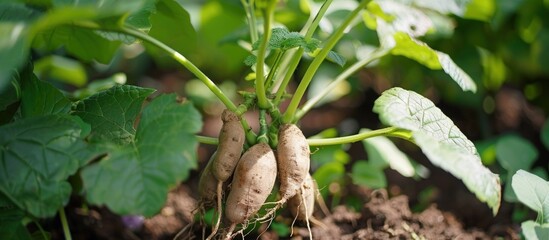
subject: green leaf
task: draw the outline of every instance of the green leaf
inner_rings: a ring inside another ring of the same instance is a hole
[[[34,43],[34,47],[47,49],[51,51],[63,46],[65,47],[67,51],[84,61],[88,61],[97,60],[98,62],[106,64],[110,62],[121,42],[109,40],[101,36],[94,31],[93,30],[70,26],[59,26],[52,29],[40,33],[36,38]]]
[[[440,52],[436,51],[439,60],[443,70],[465,91],[469,91],[476,92],[477,88],[475,83],[468,74],[455,63],[447,54]]]
[[[150,30],[151,26],[150,19],[151,14],[155,12],[156,8],[155,6],[156,4],[156,0],[145,0],[144,4],[143,5],[140,9],[129,16],[127,18],[125,22],[128,25],[141,30],[146,31]]]
[[[496,146],[496,154],[498,161],[511,175],[518,170],[520,169],[529,170],[533,164],[538,157],[538,152],[536,148],[530,142],[523,138],[516,135],[508,135],[502,137],[497,141]]]
[[[135,12],[141,10],[144,4],[145,0],[120,1],[116,0],[104,0],[100,1],[92,0],[52,0],[54,7],[60,9],[68,9],[72,10],[77,9],[92,9],[97,16],[97,18],[103,18],[122,15]]]
[[[149,32],[149,35],[159,40],[181,53],[191,53],[195,51],[197,44],[197,35],[191,23],[189,14],[179,3],[173,0],[159,0],[156,5],[156,12],[150,16],[150,22],[152,26]],[[151,51],[159,51],[155,48],[150,48]]]
[[[346,61],[346,60],[343,56],[338,54],[338,53],[331,51],[329,51],[327,56],[326,59],[337,64],[338,65],[342,67],[345,65]]]
[[[424,8],[433,10],[443,14],[453,14],[457,16],[463,16],[471,0],[442,0],[444,1],[438,0],[413,0],[410,4]]]
[[[21,91],[19,81],[20,76],[17,74],[12,77],[10,84],[2,90],[0,90],[0,105],[0,125],[10,122],[15,114],[19,108],[19,103],[21,96]]]
[[[530,208],[538,213],[538,222],[543,223],[549,223],[549,183],[543,179],[535,175],[523,170],[518,170],[512,179],[512,186],[520,202],[521,202]]]
[[[91,140],[96,142],[107,141],[111,141],[120,145],[128,144],[134,140],[135,130],[134,125],[137,117],[141,111],[144,100],[155,90],[144,88],[129,85],[116,86],[102,92],[100,92],[78,102],[73,114],[80,116],[86,122],[90,123],[92,128]]]
[[[391,167],[391,169],[395,170],[405,177],[411,177],[415,175],[415,171],[414,167],[407,156],[395,146],[393,142],[386,137],[381,136],[377,137],[365,139],[362,142],[368,154],[368,159],[371,165],[375,167],[380,169],[384,169],[387,165]],[[371,130],[364,129],[360,132],[370,131]]]
[[[111,146],[108,158],[86,168],[81,172],[88,201],[95,204],[104,204],[118,214],[138,214],[149,216],[156,214],[164,204],[169,189],[188,177],[190,170],[196,167],[196,150],[198,143],[194,134],[201,129],[201,121],[199,113],[190,102],[179,103],[174,94],[160,96],[150,103],[143,111],[133,144],[118,146]]]
[[[394,44],[390,52],[395,55],[401,55],[417,61],[418,62],[432,69],[442,69],[465,91],[469,90],[476,93],[476,85],[469,75],[462,70],[447,54],[431,49],[428,45],[418,40],[412,38],[404,32],[397,32],[393,34],[394,40]]]
[[[405,129],[410,130],[416,143],[432,163],[449,172],[463,181],[466,186],[482,201],[486,202],[496,214],[500,205],[501,191],[499,177],[483,166],[475,147],[447,116],[430,101],[417,93],[399,88],[393,88],[384,92],[375,102],[373,111],[379,114],[381,121],[385,124]]]
[[[358,161],[353,164],[351,176],[355,184],[367,186],[374,189],[383,188],[387,187],[387,181],[383,169],[376,166],[367,161]]]
[[[314,172],[313,177],[319,186],[319,190],[325,198],[329,192],[329,186],[332,184],[337,183],[341,184],[344,178],[345,174],[345,167],[343,163],[337,162],[331,162],[324,164]]]
[[[45,115],[69,113],[72,102],[66,98],[63,93],[49,83],[40,80],[31,72],[22,72],[20,82],[22,91],[21,104],[20,109],[22,117],[43,116]]]
[[[20,208],[37,217],[51,217],[56,214],[57,210],[68,202],[71,191],[71,187],[67,180],[69,176],[74,174],[78,169],[92,159],[96,153],[83,141],[85,130],[85,124],[77,117],[65,115],[51,115],[28,118],[0,127],[0,191]]]
[[[527,240],[544,240],[549,239],[549,224],[540,224],[536,222],[530,220],[530,221],[523,222],[521,225],[522,233]]]
[[[541,133],[541,139],[547,150],[548,149],[549,151],[549,119],[547,120],[546,120],[542,128]]]
[[[123,73],[118,73],[103,79],[96,79],[85,87],[77,90],[72,93],[72,97],[76,99],[82,99],[90,96],[99,92],[104,91],[116,86],[124,85],[127,80],[127,76]]]
[[[26,60],[28,52],[27,45],[28,44],[25,38],[28,30],[24,23],[14,23],[0,22],[0,57],[0,81],[0,91],[2,91],[9,83],[13,74],[17,71],[14,71]]]
[[[22,223],[25,216],[25,213],[10,201],[5,195],[0,192],[0,236],[6,239],[21,240],[32,240],[31,236],[28,231]]]
[[[394,34],[395,46],[391,49],[391,53],[395,55],[399,55],[407,57],[416,61],[432,69],[441,69],[441,65],[439,61],[437,53],[432,49],[424,43],[411,38],[408,34],[402,32],[398,32]]]
[[[386,1],[378,0],[368,4],[368,9],[378,16],[377,24],[379,29],[379,25],[385,23],[385,28],[389,27],[394,32],[403,32],[413,37],[419,37],[425,35],[429,30],[433,28],[433,24],[431,20],[423,11],[411,6],[395,1]],[[389,37],[392,35],[386,36],[378,34],[379,38]],[[381,8],[382,14],[377,10]],[[387,15],[392,16],[392,18],[388,18]]]
[[[34,63],[34,70],[40,79],[47,79],[51,78],[58,81],[65,83],[70,84],[77,87],[81,87],[85,85],[87,81],[87,74],[85,69],[81,63],[75,60],[60,56],[54,55],[46,57],[40,59]]]

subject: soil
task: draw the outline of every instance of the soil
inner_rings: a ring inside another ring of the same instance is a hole
[[[519,239],[519,226],[511,223],[495,223],[485,228],[478,226],[466,226],[459,218],[460,212],[450,212],[439,209],[436,204],[432,204],[420,212],[412,212],[409,206],[410,201],[406,195],[401,195],[392,197],[383,189],[374,191],[354,185],[350,190],[366,200],[361,211],[356,211],[344,205],[340,205],[333,208],[330,213],[324,213],[317,208],[311,222],[311,232],[314,239],[322,240],[341,239],[418,239]],[[105,208],[93,208],[84,214],[80,208],[73,208],[67,212],[73,238],[82,240],[103,239],[135,240],[140,239],[173,239],[181,230],[186,229],[177,239],[204,239],[209,233],[209,228],[201,226],[197,223],[191,224],[197,204],[194,187],[183,184],[169,193],[167,203],[159,214],[149,219],[145,219],[133,226],[128,226],[128,222],[124,223],[123,217],[114,214]],[[312,239],[305,222],[295,222],[289,214],[283,211],[274,221],[282,223],[287,226],[293,226],[291,235],[281,236],[271,228],[266,229],[269,223],[265,223],[259,227],[261,234],[254,232],[238,235],[234,239],[295,239]],[[45,229],[52,229],[52,239],[64,239],[57,219],[50,221],[51,225],[45,225]],[[471,208],[464,208],[461,213],[475,211]]]

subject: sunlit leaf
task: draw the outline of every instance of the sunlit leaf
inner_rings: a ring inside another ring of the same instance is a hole
[[[543,179],[535,175],[523,170],[518,170],[512,179],[512,186],[519,201],[538,213],[538,218],[539,222],[544,223],[549,223],[549,183]]]
[[[456,64],[447,54],[437,51],[436,52],[443,70],[465,91],[470,90],[468,91],[476,92],[477,88],[475,83],[467,73],[462,69],[458,66]]]
[[[150,95],[155,90],[128,85],[116,86],[105,91],[93,95],[78,102],[74,113],[82,118],[86,122],[91,123],[92,131],[90,138],[94,141],[111,141],[120,144],[126,144],[132,142],[136,131],[134,127],[134,124],[138,115],[141,111],[143,103],[146,97]]]
[[[104,204],[116,213],[124,215],[135,214],[151,216],[157,213],[164,205],[169,189],[188,177],[190,170],[196,167],[196,150],[198,143],[194,135],[202,126],[199,112],[189,102],[179,103],[174,94],[159,96],[147,106],[142,113],[133,144],[125,145],[110,145],[108,158],[86,168],[81,172],[88,201],[94,204]]]
[[[475,147],[447,116],[429,100],[414,92],[398,88],[393,88],[384,92],[375,102],[373,111],[379,114],[381,121],[385,124],[409,130],[411,131],[415,142],[429,159],[434,164],[449,172],[463,181],[466,186],[482,201],[486,202],[496,214],[499,208],[501,195],[501,189],[498,176],[483,166]]]
[[[425,35],[433,26],[433,24],[428,16],[422,11],[414,7],[394,1],[378,0],[368,4],[368,9],[370,10],[379,17],[378,24],[380,20],[389,23],[394,32],[403,32],[413,37],[419,37]],[[379,13],[376,9],[381,9],[384,13]],[[392,17],[388,19],[387,15]]]
[[[391,53],[395,55],[401,55],[413,59],[422,64],[432,69],[441,69],[441,65],[438,57],[437,52],[432,49],[424,43],[411,38],[409,35],[402,32],[398,32],[393,35],[395,42],[395,46],[391,49]]]
[[[37,217],[51,217],[55,215],[58,209],[68,202],[71,191],[71,186],[67,180],[69,176],[74,174],[77,170],[93,158],[94,153],[83,140],[85,124],[77,117],[65,115],[51,115],[28,118],[0,127],[0,191],[19,207]]]

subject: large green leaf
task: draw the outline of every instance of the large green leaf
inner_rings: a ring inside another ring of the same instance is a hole
[[[521,202],[530,208],[538,213],[538,222],[543,223],[549,223],[549,183],[543,179],[535,175],[523,170],[518,170],[512,179],[512,186],[520,202]]]
[[[87,199],[93,204],[104,204],[117,213],[122,214],[141,214],[147,216],[151,216],[157,213],[164,204],[169,188],[174,186],[180,181],[187,178],[190,170],[196,167],[196,156],[197,141],[194,134],[201,129],[201,121],[199,112],[189,102],[179,103],[175,95],[163,95],[150,103],[143,111],[133,144],[118,146],[111,146],[109,156],[98,163],[85,168],[82,173]]]
[[[86,122],[90,123],[92,128],[91,140],[96,141],[111,141],[117,144],[126,144],[132,142],[136,131],[134,125],[137,117],[141,111],[143,103],[146,97],[150,95],[154,90],[127,85],[113,87],[107,90],[93,95],[78,102],[76,107],[74,113],[82,118]]]
[[[26,228],[22,223],[25,213],[15,205],[9,201],[5,195],[0,192],[0,235],[3,239],[18,240],[32,240],[31,236]]]
[[[475,147],[447,116],[430,101],[417,93],[399,88],[393,88],[384,92],[375,102],[373,111],[378,113],[382,123],[412,131],[415,142],[422,150],[432,163],[449,172],[463,181],[466,186],[482,201],[486,202],[493,210],[494,214],[498,211],[501,195],[501,189],[498,176],[483,166]]]
[[[50,115],[46,116],[28,118],[0,127],[0,191],[19,207],[37,217],[50,217],[55,215],[56,211],[67,203],[71,192],[71,185],[66,181],[68,177],[93,158],[94,153],[83,140],[85,136],[85,124],[78,117],[65,115]]]
[[[72,104],[70,100],[65,97],[63,93],[49,83],[40,80],[31,72],[22,72],[20,81],[22,90],[21,105],[20,109],[22,117],[26,117],[39,116],[62,113],[69,113]]]
[[[189,14],[187,12],[179,3],[173,0],[159,0],[156,5],[156,12],[150,16],[150,22],[152,26],[149,32],[150,35],[171,47],[181,53],[191,53],[196,49],[197,41],[197,35],[191,23]],[[156,51],[156,48],[149,48],[153,51]]]

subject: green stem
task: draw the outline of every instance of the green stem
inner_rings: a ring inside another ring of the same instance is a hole
[[[212,137],[203,136],[199,135],[196,135],[196,138],[199,143],[211,145],[218,145],[219,143],[219,142],[218,138]]]
[[[266,110],[264,109],[260,109],[259,114],[259,120],[260,128],[259,133],[257,138],[257,142],[268,143],[268,128],[266,116]]]
[[[285,72],[284,79],[277,81],[280,82],[277,90],[276,95],[274,102],[275,105],[278,105],[282,99],[286,88],[293,74],[299,63],[304,52],[304,48],[300,48],[292,51],[287,51],[283,58],[282,65],[280,72]],[[307,30],[305,33],[304,40],[309,41],[316,30],[320,21],[331,4],[333,0],[326,0],[321,7],[315,16],[310,24],[306,24],[304,29],[301,30],[302,34],[306,28]]]
[[[283,54],[284,56],[285,51],[277,52],[275,60],[266,80],[266,88],[269,93],[271,88],[273,84],[273,78],[276,73],[281,61]]]
[[[401,129],[396,127],[389,127],[381,129],[365,132],[364,132],[353,135],[341,137],[322,139],[307,139],[309,146],[320,146],[337,145],[357,142],[365,139],[374,137],[379,136],[388,136],[401,138],[409,141],[413,141],[410,130]]]
[[[306,102],[301,109],[296,112],[294,120],[296,123],[300,119],[321,100],[341,82],[345,80],[350,76],[360,69],[367,65],[373,61],[378,59],[386,55],[388,51],[384,49],[378,49],[371,54],[366,58],[359,61],[355,63],[343,72],[337,76],[335,80],[331,82],[328,86],[324,87],[321,92],[317,94]]]
[[[62,226],[63,231],[65,238],[65,240],[72,240],[72,239],[68,223],[65,213],[64,209],[62,206],[59,210],[59,214]]]
[[[264,20],[263,29],[263,37],[260,43],[258,50],[256,68],[256,76],[255,85],[259,108],[261,109],[265,109],[269,108],[269,102],[266,96],[265,79],[265,60],[267,52],[268,45],[271,35],[271,27],[273,19],[274,11],[274,7],[277,1],[271,1],[263,10],[263,16]]]
[[[149,43],[155,46],[169,54],[174,59],[192,73],[208,87],[228,109],[234,112],[238,109],[236,106],[223,92],[217,85],[190,61],[180,53],[158,40],[138,30],[129,27],[111,28],[105,28],[93,22],[78,22],[73,24],[79,27],[97,30],[102,30],[122,33],[136,38]],[[246,138],[248,142],[255,142],[255,135],[245,119],[241,118],[241,123],[246,132]]]
[[[360,11],[366,6],[369,1],[367,0],[363,0],[356,9],[352,11],[342,24],[338,27],[337,31],[333,33],[326,43],[326,44],[322,49],[315,57],[309,66],[292,98],[292,99],[284,115],[283,122],[288,123],[293,122],[296,111],[301,100],[307,88],[316,72],[328,54],[331,50],[336,44],[343,35],[346,29],[354,20],[357,16]]]
[[[48,239],[48,235],[47,237],[46,232],[38,221],[34,220],[33,221],[33,222],[37,227],[41,234],[43,238],[44,239]]]
[[[255,0],[250,0],[249,3],[245,0],[241,0],[242,5],[245,10],[249,28],[250,30],[250,36],[251,42],[252,44],[256,42],[258,38],[257,24],[255,16],[254,1]]]

